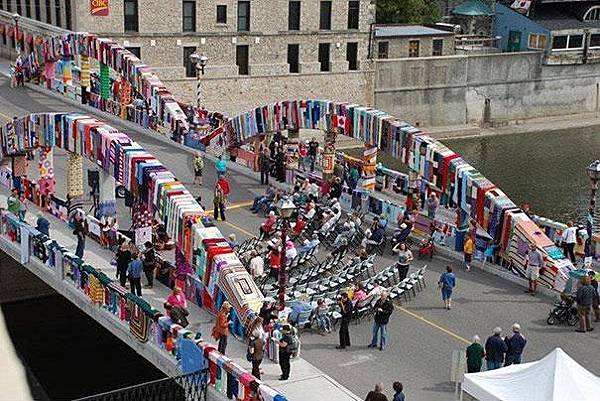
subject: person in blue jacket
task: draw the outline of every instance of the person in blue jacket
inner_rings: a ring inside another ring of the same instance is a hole
[[[447,310],[451,310],[452,294],[453,290],[456,285],[456,278],[450,266],[446,266],[446,271],[441,275],[439,280],[438,285],[441,291],[442,300],[444,301],[445,307]]]
[[[216,162],[215,163],[215,168],[217,171],[218,175],[223,175],[223,177],[226,173],[227,167],[227,160],[225,160],[223,156],[219,156]]]

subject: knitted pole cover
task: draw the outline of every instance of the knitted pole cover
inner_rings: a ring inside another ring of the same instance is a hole
[[[100,62],[100,85],[101,95],[102,99],[110,99],[110,71],[108,65]]]
[[[39,148],[39,159],[38,166],[39,176],[38,183],[39,189],[41,194],[45,196],[54,193],[56,181],[55,182],[53,163],[53,153],[51,148]]]

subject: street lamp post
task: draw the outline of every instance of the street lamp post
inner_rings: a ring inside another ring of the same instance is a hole
[[[15,49],[17,53],[17,57],[20,53],[20,45],[18,37],[19,30],[19,26],[18,21],[19,23],[20,16],[17,12],[12,16],[15,23],[15,33],[14,37],[15,39]]]
[[[277,208],[283,221],[282,232],[282,243],[279,273],[278,279],[279,285],[279,292],[278,296],[279,304],[279,310],[283,310],[285,307],[285,295],[288,281],[286,265],[286,252],[287,234],[289,227],[288,219],[290,218],[296,207],[292,200],[288,197],[284,197],[277,203]]]
[[[586,169],[587,174],[590,179],[591,183],[591,194],[589,207],[587,219],[587,231],[588,237],[585,244],[585,254],[587,258],[593,254],[591,245],[592,241],[592,232],[594,220],[595,212],[596,196],[596,192],[598,188],[598,182],[600,179],[600,160],[596,160],[589,165]]]
[[[203,54],[199,54],[195,52],[190,55],[190,61],[195,65],[196,69],[197,84],[196,91],[196,96],[197,106],[199,110],[201,107],[201,76],[203,76],[205,72],[205,68],[207,64],[208,60],[207,56]]]

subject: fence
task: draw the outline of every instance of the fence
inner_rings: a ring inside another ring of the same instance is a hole
[[[175,377],[171,377],[124,388],[79,399],[74,401],[137,401],[141,400],[148,401],[204,401],[208,400],[208,369]]]

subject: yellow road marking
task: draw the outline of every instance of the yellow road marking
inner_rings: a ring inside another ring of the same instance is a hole
[[[226,212],[227,211],[234,209],[245,207],[253,205],[253,201],[243,201],[245,202],[240,202],[232,204],[226,208]],[[213,213],[214,211],[214,209],[208,209],[204,211],[207,213]]]
[[[422,316],[403,307],[396,305],[395,308],[418,320],[432,327],[437,329],[453,338],[466,344],[471,344],[472,342],[465,338],[429,320]]]
[[[250,232],[228,221],[222,221],[220,222],[231,227],[251,237],[251,238],[256,236],[256,234]]]

